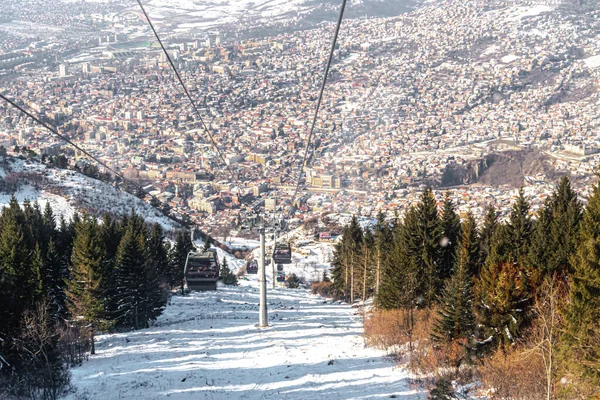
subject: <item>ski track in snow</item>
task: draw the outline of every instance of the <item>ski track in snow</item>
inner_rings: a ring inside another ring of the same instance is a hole
[[[163,399],[361,399],[388,398],[393,395],[405,399],[425,399],[425,393],[412,387],[407,372],[385,357],[385,352],[365,347],[362,337],[362,321],[356,310],[345,304],[332,303],[303,290],[279,289],[268,291],[269,328],[257,329],[259,290],[254,286],[237,287],[222,287],[216,292],[192,293],[187,296],[174,296],[165,311],[151,328],[132,332],[98,336],[96,348],[97,354],[72,371],[72,383],[75,390],[64,399]]]

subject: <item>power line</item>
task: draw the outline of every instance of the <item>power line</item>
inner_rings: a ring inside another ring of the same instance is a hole
[[[238,193],[241,193],[241,187],[221,151],[214,137],[208,128],[194,101],[181,77],[170,56],[149,17],[141,1],[142,0],[137,0],[137,1],[149,25],[153,32],[165,55],[177,78],[196,114],[205,132],[209,137],[213,145],[231,176],[235,184],[238,188]]]
[[[315,111],[312,123],[304,154],[299,172],[297,178],[297,184],[292,198],[291,207],[293,207],[295,199],[298,193],[303,172],[306,165],[306,162],[312,139],[314,134],[314,131],[320,108],[326,83],[333,57],[335,48],[337,41],[342,20],[347,0],[342,0],[339,15],[332,42],[328,60],[324,70],[323,78]]]

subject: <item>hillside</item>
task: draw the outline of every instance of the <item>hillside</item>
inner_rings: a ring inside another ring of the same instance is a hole
[[[304,28],[314,26],[326,20],[333,20],[338,13],[339,3],[322,0],[239,0],[227,2],[219,1],[177,0],[150,0],[148,7],[151,17],[168,27],[175,27],[175,32],[182,32],[199,30],[212,30],[226,28],[234,28],[239,29],[241,25],[245,27],[265,27],[280,24],[291,26],[295,24]],[[412,0],[365,0],[348,2],[346,18],[373,17],[386,17],[395,16],[408,11],[415,7],[416,1]]]
[[[446,167],[441,178],[441,186],[448,186],[477,183],[493,187],[507,186],[514,188],[520,188],[526,184],[526,178],[532,176],[543,177],[551,182],[555,182],[562,176],[569,173],[563,170],[557,170],[553,164],[553,159],[539,151],[533,150],[509,150],[511,151],[493,152],[480,159],[471,160],[461,165],[451,164]]]
[[[75,211],[86,212],[99,217],[106,213],[116,216],[120,216],[130,213],[132,209],[150,223],[158,222],[167,230],[177,229],[177,224],[164,216],[150,205],[134,196],[101,181],[93,179],[74,171],[51,168],[46,165],[33,161],[10,157],[0,160],[0,207],[7,206],[13,193],[20,203],[26,200],[39,203],[42,208],[49,202],[56,215],[64,215],[66,219],[70,219]]]
[[[170,398],[175,399],[320,399],[325,398],[356,399],[400,397],[407,400],[425,398],[424,394],[411,388],[409,376],[381,351],[366,347],[362,338],[362,319],[351,306],[329,302],[300,290],[277,289],[268,291],[268,301],[270,328],[259,330],[256,326],[258,314],[258,288],[251,287],[221,288],[217,292],[193,293],[188,296],[175,296],[154,327],[134,332],[99,336],[97,346],[97,354],[78,368],[72,370],[74,392],[67,399],[106,399],[109,393],[113,398],[140,399]]]

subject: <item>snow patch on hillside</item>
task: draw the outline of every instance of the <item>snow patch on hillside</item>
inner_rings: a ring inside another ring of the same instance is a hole
[[[151,17],[158,15],[162,17],[184,15],[189,16],[188,20],[193,21],[179,24],[177,31],[187,30],[195,28],[207,29],[236,22],[250,18],[254,18],[258,20],[271,20],[284,18],[293,12],[302,12],[305,8],[306,0],[240,0],[224,2],[220,1],[180,0],[151,0],[148,5]]]
[[[596,55],[582,60],[585,65],[590,68],[595,68],[600,67],[600,55]]]
[[[511,16],[510,20],[515,21],[519,20],[523,18],[537,16],[543,13],[554,11],[554,7],[542,4],[538,4],[530,7],[514,7],[512,13],[511,11]]]
[[[512,62],[517,60],[521,57],[511,54],[501,58],[501,62],[507,64],[512,63]]]
[[[93,179],[74,171],[50,168],[43,164],[27,160],[8,158],[5,166],[0,166],[0,175],[4,180],[9,179],[21,181],[19,189],[13,193],[0,193],[0,209],[8,205],[10,198],[14,194],[21,205],[26,199],[33,203],[37,201],[43,209],[46,203],[50,204],[56,216],[63,215],[67,220],[71,219],[75,211],[87,211],[94,215],[99,216],[106,212],[116,216],[122,216],[130,213],[132,208],[148,222],[153,223],[158,222],[167,230],[177,229],[177,224],[164,216],[150,205],[134,196],[101,181]]]

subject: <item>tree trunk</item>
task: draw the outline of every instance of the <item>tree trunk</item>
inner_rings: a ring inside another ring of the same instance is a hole
[[[349,283],[348,264],[347,260],[346,258],[345,267],[345,277],[344,296],[344,301],[348,302],[348,287]]]
[[[378,248],[377,252],[377,256],[376,275],[375,293],[377,296],[379,292],[380,278],[381,257],[381,250],[382,249]]]
[[[365,258],[363,276],[363,289],[362,293],[363,301],[363,322],[366,316],[366,303],[365,305],[366,299],[366,293],[367,273],[367,269],[368,251],[366,251]]]
[[[350,269],[351,269],[350,274],[350,304],[353,304],[354,302],[354,258],[352,254],[351,258],[351,262]]]
[[[95,347],[94,332],[93,325],[91,328],[91,346],[90,353],[91,355],[95,355]]]

